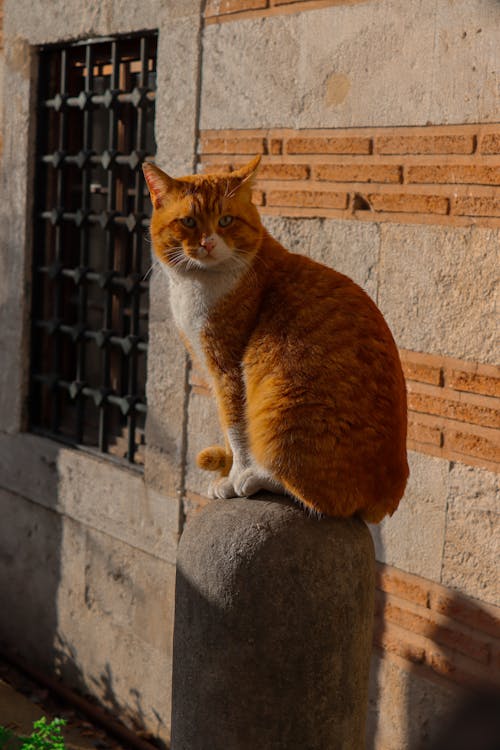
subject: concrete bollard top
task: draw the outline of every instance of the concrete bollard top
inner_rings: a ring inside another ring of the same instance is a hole
[[[363,748],[373,616],[374,554],[370,531],[360,519],[312,518],[290,500],[269,494],[249,499],[214,501],[188,523],[179,545],[176,593],[172,733],[172,750],[248,750],[258,748],[278,750],[326,750]]]

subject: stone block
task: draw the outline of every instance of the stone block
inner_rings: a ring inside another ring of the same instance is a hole
[[[459,0],[451,5],[419,0],[410,13],[404,0],[383,0],[371,6],[368,13],[364,3],[349,3],[298,13],[209,25],[204,31],[204,82],[201,104],[201,125],[202,129],[274,127],[302,128],[444,124],[472,122],[494,122],[498,120],[497,75],[484,50],[497,48],[500,43],[500,29],[497,5],[476,0]]]
[[[446,506],[448,491],[448,461],[418,453],[409,452],[410,476],[405,494],[400,503],[399,507],[392,517],[384,519],[380,525],[370,527],[375,544],[376,556],[378,560],[434,581],[440,582],[442,552],[444,540],[446,519]]]
[[[2,520],[0,527],[0,590],[2,594],[2,609],[0,615],[0,642],[12,649],[18,649],[25,659],[47,668],[53,667],[53,649],[58,620],[56,600],[60,579],[60,561],[59,557],[63,520],[59,515],[16,494],[0,488],[0,513]]]
[[[149,331],[148,368],[147,385],[148,413],[146,425],[146,442],[148,447],[157,452],[156,460],[162,457],[164,464],[164,476],[165,488],[159,488],[168,493],[173,494],[180,489],[180,469],[183,451],[183,430],[187,393],[187,361],[185,352],[172,323],[155,322],[150,322]],[[146,476],[149,470],[147,449],[146,454]]]
[[[457,228],[437,226],[396,225],[385,223],[381,228],[381,245],[379,295],[379,305],[391,328],[398,345],[407,349],[444,355],[487,363],[495,363],[497,359],[496,332],[490,321],[495,320],[497,300],[496,283],[500,244],[500,230],[475,227]]]
[[[174,565],[70,519],[65,518],[59,551],[60,563],[60,578],[57,593],[57,628],[54,641],[55,662],[62,679],[71,686],[94,696],[106,707],[134,728],[155,733],[166,742],[169,738],[170,679],[172,652],[173,591],[175,572]],[[93,633],[99,637],[89,637]]]
[[[160,3],[160,7],[166,9],[159,15],[164,24],[159,26],[165,31],[159,35],[157,86],[159,94],[156,103],[155,127],[158,164],[174,177],[193,173],[195,169],[199,87],[199,67],[201,63],[201,48],[200,41],[203,0],[191,0],[183,5],[182,0],[177,0],[173,5],[175,17],[169,7],[171,3]],[[157,20],[154,27],[159,25]]]
[[[48,508],[58,509],[57,474],[57,463],[60,451],[65,450],[60,443],[27,433],[17,434],[6,434],[0,432],[0,474],[2,487],[15,493],[23,496]]]
[[[30,103],[31,89],[30,75],[32,55],[26,39],[21,35],[9,41],[5,38],[5,54],[3,88],[4,99],[2,125],[2,167],[0,171],[0,189],[3,199],[0,204],[0,219],[3,228],[0,243],[0,348],[2,354],[2,366],[0,370],[0,427],[2,431],[13,433],[20,429],[24,418],[23,405],[26,389],[26,364],[29,348],[29,311],[25,303],[25,286],[30,273],[30,258],[24,250],[29,241],[30,233],[27,227],[26,216],[31,215],[31,192],[26,187],[33,175],[33,166],[28,159],[32,126]],[[7,24],[7,11],[3,15]]]
[[[460,502],[453,502],[448,509],[444,543],[441,582],[448,587],[456,589],[467,595],[498,606],[500,605],[500,582],[498,571],[500,548],[499,538],[500,516],[499,511],[474,509],[469,506],[462,507]]]
[[[124,0],[103,0],[98,3],[86,3],[82,5],[78,0],[51,0],[43,5],[30,5],[12,0],[7,0],[4,4],[4,30],[7,46],[11,37],[21,35],[32,44],[52,43],[68,39],[68,18],[72,18],[71,33],[73,38],[125,33],[157,28],[163,25],[174,25],[187,19],[197,19],[200,14],[200,0],[172,0],[167,4],[157,0],[153,0],[141,6],[128,3]],[[25,13],[28,6],[31,12]]]
[[[448,507],[470,511],[490,512],[498,517],[497,521],[500,525],[500,476],[494,472],[470,466],[457,462],[450,463],[448,503]]]
[[[166,561],[175,562],[179,519],[179,500],[177,496],[170,497],[146,486],[141,475],[123,468],[119,469],[109,462],[75,451],[64,450],[59,454],[58,467],[58,507],[61,512],[87,526],[91,527]],[[90,475],[93,479],[92,484],[86,480]]]
[[[347,275],[362,287],[376,302],[377,296],[377,270],[380,240],[380,228],[373,223],[360,223],[327,219],[299,219],[263,216],[263,222],[272,235],[291,251],[304,254]]]
[[[196,463],[196,456],[202,450],[212,445],[224,445],[224,439],[219,425],[215,400],[214,396],[199,395],[192,392],[190,398],[188,418],[188,447],[186,459],[186,486],[189,491],[205,496],[210,482],[216,475],[203,470],[199,469]]]

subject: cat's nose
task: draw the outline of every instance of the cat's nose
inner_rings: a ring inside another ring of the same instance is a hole
[[[213,238],[202,236],[200,243],[200,244],[207,252],[208,253],[212,252],[215,247],[215,241]]]

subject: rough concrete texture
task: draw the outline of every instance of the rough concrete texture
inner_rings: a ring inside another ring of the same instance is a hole
[[[397,225],[386,223],[381,226],[381,246],[378,303],[390,326],[398,346],[412,350],[428,352],[494,364],[499,358],[495,327],[492,323],[496,316],[499,295],[498,272],[500,257],[500,230],[475,227],[459,228],[431,226]]]
[[[342,5],[295,14],[209,26],[204,33],[204,79],[201,113],[201,128],[233,128],[288,127],[301,128],[436,124],[498,121],[500,113],[498,94],[498,50],[500,46],[500,9],[494,0],[458,0],[448,3],[437,0],[418,0],[409,6],[406,0],[380,0],[376,2]]]
[[[366,526],[358,520],[313,519],[289,501],[270,495],[258,499],[221,501],[208,506],[189,523],[181,539],[177,566],[173,682],[172,750],[242,750],[260,748],[291,750],[361,749],[364,745],[374,579],[373,547]]]
[[[367,739],[366,750],[401,750],[429,748],[456,707],[461,694],[457,687],[443,680],[429,679],[417,667],[411,668],[406,662],[397,658],[381,658],[379,654],[374,654],[372,658],[370,677],[370,691],[367,728]]]
[[[303,219],[263,216],[263,222],[272,235],[291,251],[307,255],[319,262],[332,267],[336,270],[347,275],[360,285],[375,301],[377,293],[377,270],[380,248],[380,227],[374,223],[358,223],[350,221],[340,221],[325,219]]]
[[[442,557],[446,520],[446,507],[448,492],[448,461],[417,453],[409,452],[410,476],[405,494],[395,514],[378,525],[370,527],[374,541],[377,559],[386,563],[437,582],[440,582]]]

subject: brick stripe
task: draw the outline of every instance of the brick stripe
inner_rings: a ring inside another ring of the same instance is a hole
[[[355,5],[368,0],[207,0],[205,11],[205,22],[208,24],[247,19],[274,16],[341,5]]]
[[[462,685],[472,686],[487,683],[500,684],[500,673],[497,666],[500,650],[500,608],[484,604],[425,579],[383,564],[377,563],[377,582],[374,644],[390,656],[394,655],[412,665],[428,669],[435,674]]]
[[[500,124],[489,125],[427,126],[423,127],[322,130],[255,130],[203,131],[200,140],[200,167],[205,171],[225,171],[241,164],[251,155],[262,154],[263,160],[257,185],[259,204],[263,213],[274,215],[313,217],[317,216],[358,220],[448,224],[460,226],[474,224],[500,228]]]
[[[407,379],[409,414],[408,444],[411,449],[448,459],[455,460],[500,472],[500,367],[422,353],[401,350],[400,354],[405,375]]]

